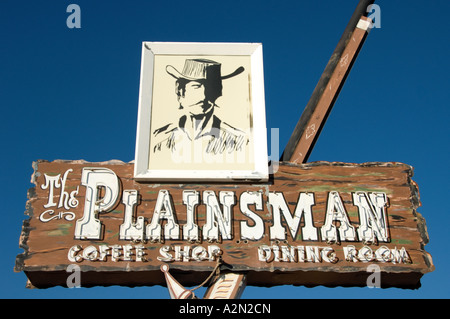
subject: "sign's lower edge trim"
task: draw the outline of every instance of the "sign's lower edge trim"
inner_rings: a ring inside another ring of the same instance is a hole
[[[308,271],[274,272],[265,272],[266,275],[261,276],[261,272],[251,271],[245,272],[247,279],[247,286],[270,287],[285,285],[312,287],[318,286],[333,287],[364,287],[368,285],[369,276],[373,275],[373,273],[364,271],[350,272],[345,273],[317,271],[310,270]],[[80,286],[88,288],[102,286],[113,286],[115,285],[129,287],[154,286],[166,286],[166,282],[164,276],[161,271],[119,272],[110,271],[106,272],[90,271],[80,273]],[[27,288],[37,288],[41,289],[59,286],[67,287],[68,279],[71,273],[65,271],[25,271],[28,281]],[[391,288],[418,289],[421,285],[420,280],[424,273],[417,271],[405,272],[401,273],[397,272],[382,272],[380,274],[380,288]],[[186,287],[198,285],[200,278],[207,278],[210,272],[174,272],[174,277]],[[260,280],[264,277],[264,281]]]

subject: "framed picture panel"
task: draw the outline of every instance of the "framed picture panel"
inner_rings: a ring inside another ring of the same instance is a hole
[[[252,43],[189,43],[143,42],[142,57],[134,176],[139,181],[266,181],[268,176],[267,134],[265,112],[262,44]]]

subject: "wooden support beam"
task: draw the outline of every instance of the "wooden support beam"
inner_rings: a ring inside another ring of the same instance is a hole
[[[367,12],[367,7],[375,1],[361,0],[358,5],[320,80],[307,107],[295,129],[281,158],[282,161],[288,161],[298,163],[304,163],[307,159],[336,99],[364,41],[369,31],[371,20],[363,15]],[[219,275],[210,286],[205,294],[204,299],[239,299],[246,285],[246,275],[241,273],[227,273]],[[319,100],[316,99],[320,93]],[[331,76],[327,76],[330,72]]]
[[[204,295],[203,299],[239,299],[243,292],[245,288],[246,284],[246,275],[242,273],[233,273],[223,273],[218,276],[210,286]]]
[[[367,7],[375,2],[368,0],[361,0],[354,12],[343,34],[322,75],[289,140],[281,157],[281,161],[287,161],[297,163],[305,163],[309,156],[345,81],[370,29],[371,19],[364,16],[367,14]]]

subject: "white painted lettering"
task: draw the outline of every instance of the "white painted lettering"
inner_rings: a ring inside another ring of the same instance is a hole
[[[133,220],[133,212],[135,208],[138,203],[138,192],[135,190],[124,190],[122,197],[122,202],[125,206],[124,217],[124,221],[122,225],[120,225],[119,232],[119,240],[127,240],[142,241],[144,238],[144,217],[142,216],[137,217],[135,223]]]
[[[243,192],[240,197],[239,203],[240,205],[240,210],[244,215],[248,217],[253,220],[254,225],[250,227],[248,221],[240,221],[241,235],[241,239],[260,240],[264,235],[264,222],[262,218],[257,214],[249,209],[248,205],[255,205],[256,210],[263,211],[262,192]]]
[[[223,191],[219,192],[219,196],[220,202],[223,206],[223,214],[215,194],[213,191],[203,191],[203,203],[206,204],[206,223],[203,227],[203,239],[210,242],[219,240],[219,230],[223,240],[232,240],[232,206],[235,205],[235,197],[234,192],[228,191]]]
[[[176,220],[175,212],[173,206],[172,199],[170,193],[166,190],[160,190],[158,194],[156,205],[151,222],[146,229],[146,238],[152,241],[161,241],[162,236],[161,231],[161,220],[165,220],[167,221],[164,227],[164,239],[179,239],[179,226]]]
[[[338,192],[333,191],[329,192],[327,206],[326,215],[324,224],[321,228],[322,239],[328,242],[351,241],[356,241],[356,235],[355,228],[351,225],[349,220],[341,198]],[[337,228],[333,223],[335,220],[340,222],[339,233],[339,237],[338,239]]]
[[[283,193],[279,192],[271,192],[269,195],[269,202],[273,210],[273,226],[270,227],[270,240],[286,240],[286,232],[281,222],[281,216],[283,216],[288,226],[291,236],[295,240],[302,216],[303,216],[305,225],[302,228],[302,236],[303,240],[318,240],[316,228],[313,226],[312,211],[311,207],[314,205],[314,193],[300,193],[293,217],[284,198]]]
[[[86,187],[84,211],[83,217],[76,222],[75,231],[75,238],[83,240],[86,239],[101,239],[102,231],[102,225],[99,219],[97,218],[99,213],[106,212],[112,208],[113,208],[119,196],[119,181],[117,176],[112,170],[105,168],[83,168],[82,172],[81,181],[82,185]],[[100,188],[104,189],[103,197],[100,198]]]
[[[186,211],[187,219],[186,223],[183,227],[183,239],[191,242],[199,240],[199,233],[198,226],[195,222],[195,209],[197,205],[198,205],[200,201],[200,197],[198,192],[193,190],[184,190],[182,195],[183,197],[183,202],[186,207]]]
[[[385,210],[387,202],[387,196],[383,193],[372,193],[368,194],[364,192],[357,192],[353,194],[353,204],[358,207],[359,211],[360,226],[358,230],[359,241],[360,240],[366,243],[376,243],[377,239],[382,242],[389,242],[389,236],[387,218]]]

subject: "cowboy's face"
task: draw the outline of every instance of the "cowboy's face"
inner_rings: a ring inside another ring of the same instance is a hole
[[[178,95],[178,100],[181,106],[190,113],[194,115],[204,113],[210,107],[210,103],[207,101],[205,93],[205,88],[204,84],[198,81],[191,81],[185,84],[185,88],[183,94]]]

